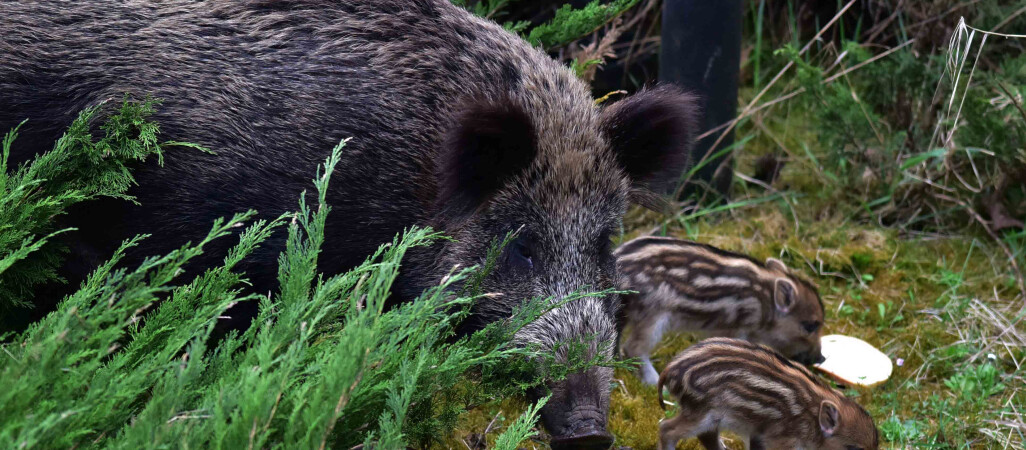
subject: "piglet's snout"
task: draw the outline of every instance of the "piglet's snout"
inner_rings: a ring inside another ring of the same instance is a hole
[[[806,365],[810,365],[822,363],[826,359],[818,348],[813,350],[796,355],[795,354],[794,360],[802,364]]]

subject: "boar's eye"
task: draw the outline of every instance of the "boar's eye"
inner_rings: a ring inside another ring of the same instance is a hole
[[[805,321],[807,322],[802,322],[802,326],[805,331],[810,334],[817,332],[821,328],[822,323],[817,321]]]
[[[526,239],[522,239],[518,238],[511,243],[509,249],[509,256],[508,260],[510,267],[514,270],[527,272],[533,270],[534,266],[534,255],[529,243]]]

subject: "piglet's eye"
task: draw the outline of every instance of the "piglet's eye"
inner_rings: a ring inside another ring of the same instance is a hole
[[[818,331],[823,323],[816,321],[808,321],[806,322],[802,322],[802,326],[807,333],[814,333]]]

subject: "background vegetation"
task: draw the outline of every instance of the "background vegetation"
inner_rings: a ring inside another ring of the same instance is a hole
[[[648,233],[687,237],[758,257],[777,256],[818,282],[828,309],[826,332],[858,336],[882,348],[897,364],[893,378],[878,388],[845,390],[874,414],[888,448],[1025,448],[1024,389],[1026,218],[1026,41],[983,32],[1026,34],[1026,5],[1008,0],[883,0],[815,1],[747,0],[739,120],[712,132],[734,129],[732,194],[725,198],[709,191],[681,200],[677,213],[668,217],[635,209],[626,219],[620,241]],[[464,339],[453,339],[452,328],[479,292],[442,295],[443,288],[481,274],[476,268],[454,274],[413,305],[385,312],[382,303],[405,249],[441,238],[427,230],[410,230],[348,274],[319,276],[316,256],[328,207],[321,196],[316,206],[297,201],[296,212],[271,221],[254,221],[249,212],[214,223],[206,240],[149,259],[138,267],[119,267],[117,253],[53,313],[23,332],[3,335],[0,446],[6,448],[191,446],[196,447],[349,447],[372,442],[382,447],[545,448],[545,434],[533,426],[538,408],[520,394],[540,382],[523,357],[539,357],[553,378],[567,372],[538,353],[508,346],[509,335],[543,310],[544,302],[532,302],[511,319]],[[54,218],[73,204],[101,196],[125,196],[135,161],[173,156],[179,143],[159,141],[159,126],[146,118],[158,104],[128,101],[94,139],[85,123],[94,110],[85,111],[51,152],[22,167],[7,167],[8,149],[18,143],[13,132],[4,140],[0,171],[0,309],[26,308],[36,285],[52,280],[63,255]],[[507,26],[577,70],[600,98],[619,90],[632,91],[656,79],[660,0],[573,1],[571,5],[539,0],[468,0],[457,3]],[[628,369],[617,370],[610,424],[619,445],[653,449],[661,411],[653,388],[641,385]],[[280,259],[282,291],[270,297],[242,294],[247,276],[232,269],[273,232],[289,233],[289,247]],[[207,342],[215,320],[230,304],[259,301],[263,311],[253,328],[219,343]],[[178,270],[214,239],[239,239],[224,263],[189,281]],[[654,358],[657,368],[693,340],[684,335],[665,340]],[[334,155],[314,178],[319,190],[329,182]],[[743,448],[728,436],[730,448]]]
[[[635,209],[627,218],[620,242],[643,234],[664,234],[693,239],[759,257],[779,257],[817,282],[828,308],[825,332],[858,336],[878,346],[897,363],[892,379],[878,388],[845,390],[873,413],[888,448],[1024,448],[1026,444],[1026,398],[1023,364],[1026,359],[1026,294],[1022,276],[1026,263],[1026,63],[1026,39],[984,33],[1026,34],[1026,6],[1017,1],[960,1],[844,0],[814,1],[746,0],[738,121],[713,131],[714,135],[733,127],[737,138],[732,150],[733,187],[727,199],[709,191],[680,201],[679,213],[669,217]],[[617,90],[632,91],[657,79],[661,1],[645,0],[585,38],[549,50],[591,81],[597,99]],[[610,423],[619,445],[654,449],[661,412],[654,389],[643,385],[626,369],[617,372]],[[502,429],[490,423],[495,413],[520,411],[517,401],[509,401],[468,420],[467,430]],[[544,19],[554,7],[524,0],[509,4],[509,17]],[[653,358],[658,369],[694,339],[682,334],[664,341]],[[743,448],[739,440],[727,438],[730,448]],[[702,448],[693,440],[679,448]]]

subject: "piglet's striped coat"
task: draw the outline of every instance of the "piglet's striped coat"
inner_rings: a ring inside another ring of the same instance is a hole
[[[736,339],[711,338],[694,345],[677,356],[664,370],[659,379],[660,405],[663,405],[662,386],[679,402],[679,414],[660,423],[660,449],[672,450],[680,439],[696,436],[707,449],[721,449],[718,436],[720,430],[728,430],[747,438],[751,449],[818,449],[857,450],[876,449],[879,445],[878,433],[871,417],[860,405],[826,384],[804,367],[791,361],[767,347]]]
[[[779,260],[772,258],[763,263],[744,255],[689,241],[662,237],[643,237],[625,243],[614,252],[622,289],[638,291],[623,298],[624,306],[618,319],[621,330],[630,326],[622,348],[627,357],[642,359],[641,377],[647,384],[654,384],[658,376],[649,359],[649,354],[658,343],[663,333],[670,330],[696,332],[709,337],[735,337],[767,345],[802,363],[815,363],[821,360],[819,344],[821,327],[824,319],[824,310],[816,286],[794,274]]]

